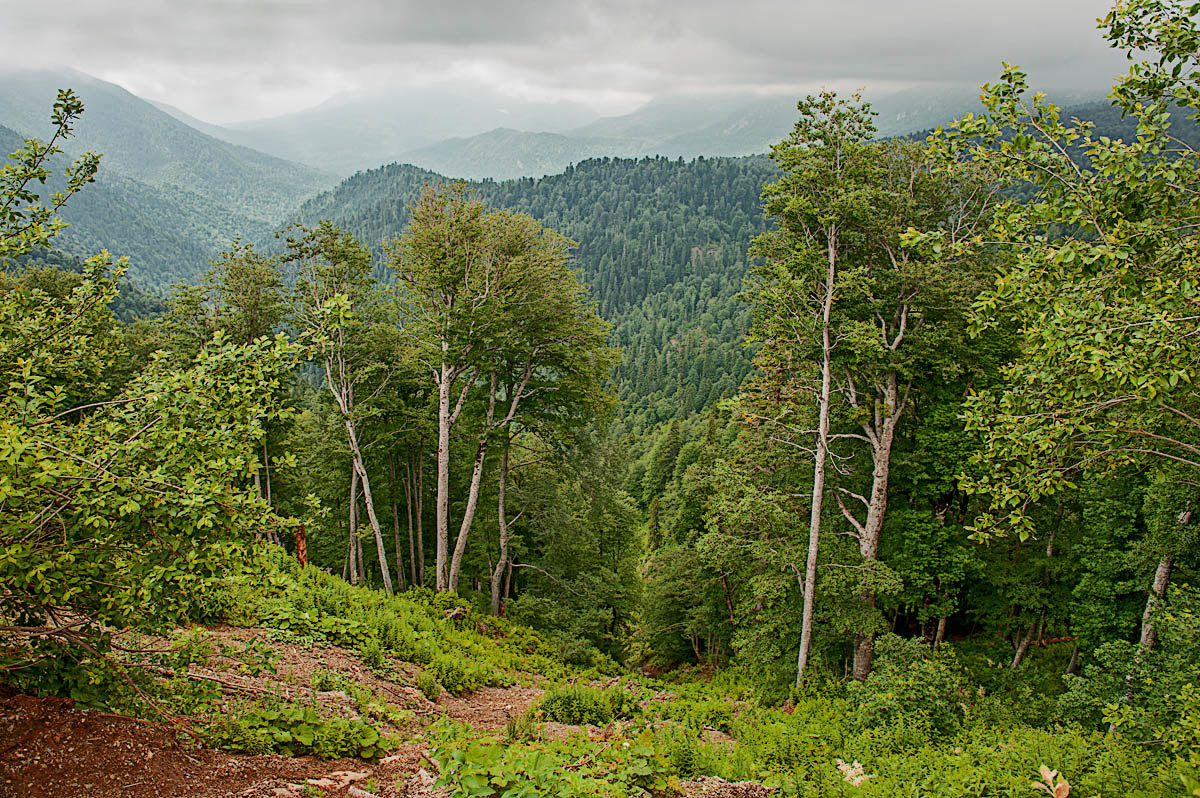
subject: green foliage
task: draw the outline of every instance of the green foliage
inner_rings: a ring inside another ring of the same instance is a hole
[[[666,782],[667,756],[656,748],[650,734],[598,749],[593,748],[584,736],[564,741],[510,745],[472,739],[469,728],[441,722],[429,729],[435,743],[429,756],[439,767],[438,785],[448,787],[453,798],[472,796],[504,796],[511,798],[551,795],[573,798],[596,796],[623,798],[648,789],[665,787]]]
[[[576,684],[551,689],[535,706],[543,719],[571,725],[589,725],[604,726],[616,719],[629,719],[641,711],[635,696],[620,686],[600,689]]]
[[[274,391],[293,366],[297,348],[280,337],[238,346],[219,333],[184,367],[174,366],[158,353],[135,374],[111,367],[129,356],[108,311],[122,266],[112,270],[105,255],[88,261],[82,281],[59,296],[35,286],[0,296],[0,417],[0,588],[7,597],[0,614],[17,632],[4,635],[2,670],[45,657],[74,657],[85,650],[93,663],[103,655],[110,639],[103,626],[161,632],[187,621],[220,617],[249,560],[251,530],[270,532],[289,528],[290,522],[274,514],[247,483],[265,423],[289,413]],[[4,168],[0,192],[0,255],[10,256],[45,244],[58,228],[52,212],[94,172],[95,160],[73,172],[66,191],[45,208],[26,190],[28,182],[45,178],[40,160],[53,146],[34,143]],[[61,136],[81,109],[66,93],[55,113]]]
[[[418,689],[427,699],[434,702],[438,701],[443,691],[443,687],[435,674],[429,671],[423,670],[417,674],[416,681],[416,685]]]
[[[339,718],[323,719],[311,707],[285,706],[278,709],[252,709],[236,714],[232,719],[215,721],[205,726],[204,731],[215,743],[228,750],[253,754],[278,753],[288,756],[312,755],[324,759],[348,757],[375,760],[394,745],[374,727],[364,721]]]
[[[905,640],[895,635],[884,635],[877,640],[875,665],[865,683],[851,683],[850,694],[861,727],[883,726],[905,722],[916,726],[927,725],[932,733],[942,736],[953,734],[960,728],[971,696],[969,685],[960,671],[951,650],[947,646],[935,657],[918,641]]]
[[[485,685],[506,685],[512,682],[510,672],[517,670],[557,677],[565,670],[545,640],[532,631],[463,607],[460,599],[449,594],[414,590],[392,596],[364,587],[356,587],[315,567],[300,569],[294,560],[273,546],[257,561],[260,577],[257,586],[238,597],[249,604],[250,622],[287,632],[289,636],[315,642],[328,642],[354,650],[365,659],[392,658],[420,664],[449,691],[462,695]],[[460,607],[465,619],[457,623],[446,616],[445,607]]]
[[[773,169],[765,158],[701,159],[686,163],[663,158],[590,160],[541,180],[487,181],[470,185],[494,207],[527,214],[578,243],[574,261],[596,302],[599,314],[613,325],[611,342],[623,351],[616,378],[627,424],[634,429],[689,414],[733,393],[750,368],[749,354],[739,343],[748,321],[736,298],[746,266],[745,251],[751,238],[766,228],[758,202],[761,185]],[[414,167],[397,164],[363,172],[302,206],[299,218],[310,223],[328,217],[375,249],[399,235],[409,221],[407,209],[426,184],[440,179]]]

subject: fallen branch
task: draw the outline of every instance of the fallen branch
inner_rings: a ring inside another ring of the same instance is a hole
[[[607,742],[604,745],[596,749],[590,754],[580,759],[575,762],[564,767],[564,770],[570,770],[579,768],[595,759],[598,755],[610,747],[611,743]]]

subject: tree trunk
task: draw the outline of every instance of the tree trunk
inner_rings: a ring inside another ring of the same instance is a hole
[[[418,585],[417,568],[414,536],[413,517],[413,499],[414,487],[413,472],[410,455],[405,464],[405,474],[404,481],[406,504],[408,541],[410,564],[410,572],[411,584]]]
[[[399,514],[398,514],[397,487],[394,452],[389,452],[388,458],[389,472],[389,484],[391,504],[391,513],[393,521],[394,543],[395,583],[398,590],[404,590],[404,574],[402,562],[402,553]]]
[[[368,581],[368,572],[365,565],[364,548],[362,539],[360,534],[355,534],[355,543],[357,559],[358,577],[360,583],[365,585]]]
[[[358,471],[352,466],[349,511],[349,536],[350,540],[349,553],[349,580],[352,585],[357,585],[360,579],[358,549],[358,518],[357,514],[358,500]]]
[[[826,461],[828,454],[832,381],[832,347],[830,329],[836,271],[836,258],[837,228],[832,226],[828,232],[827,269],[824,294],[822,300],[822,343],[821,388],[819,399],[819,416],[810,507],[809,533],[804,582],[801,639],[797,662],[796,688],[802,687],[811,651],[812,631],[823,498],[825,491]]]
[[[296,535],[296,556],[301,568],[305,568],[308,564],[307,543],[306,531],[303,523],[300,523],[297,528]]]
[[[732,597],[732,593],[728,581],[728,577],[726,573],[721,573],[721,583],[723,590],[731,630],[736,631],[737,624]]]
[[[362,489],[362,493],[367,514],[374,535],[384,588],[388,595],[394,594],[381,528],[375,512],[372,494],[369,479],[358,443],[355,426],[351,418],[345,417],[345,424],[354,458],[355,467],[358,471]]]
[[[859,552],[867,564],[877,561],[881,531],[887,511],[890,471],[890,458],[893,448],[895,432],[901,410],[897,374],[889,374],[879,397],[881,408],[877,408],[872,451],[873,468],[871,493],[867,509],[867,518],[859,533]],[[874,631],[863,629],[855,634],[854,649],[853,678],[863,682],[869,675],[873,659]],[[876,607],[875,591],[867,589],[860,594],[869,613]]]
[[[945,635],[949,616],[943,615],[939,619],[933,645],[933,650],[935,653],[939,651],[941,646],[945,639]]]
[[[1160,560],[1155,571],[1143,616],[1137,652],[1132,667],[1126,677],[1127,690],[1121,702],[1128,704],[1133,701],[1134,685],[1136,674],[1145,658],[1153,649],[1157,641],[1157,635],[1153,621],[1154,610],[1164,597],[1173,567],[1173,555],[1165,555]],[[1182,525],[1190,522],[1192,515],[1190,509],[1179,517]],[[1109,724],[1109,733],[1115,731],[1115,724]]]
[[[470,529],[477,509],[483,470],[488,444],[486,431],[480,438],[474,462],[466,506],[465,506],[450,565],[448,580],[448,590],[457,591],[462,560],[465,554]]]
[[[359,477],[367,513],[375,538],[384,586],[387,593],[391,595],[393,591],[381,529],[375,513],[369,478],[366,470],[357,435],[356,426],[353,417],[353,383],[348,381],[346,363],[343,354],[326,356],[324,367],[327,384],[343,419],[349,447],[352,457],[352,469]],[[359,569],[364,571],[359,575],[365,579],[365,569]]]
[[[1153,614],[1156,607],[1164,597],[1173,567],[1174,556],[1166,555],[1159,562],[1154,575],[1152,585],[1144,611],[1139,639],[1139,643],[1148,651],[1153,649],[1157,641],[1157,634],[1153,620]]]
[[[415,509],[416,519],[416,546],[417,582],[422,586],[426,586],[423,528],[423,459],[421,449],[422,443],[418,448],[416,485],[415,489],[416,497],[416,505]]]
[[[498,479],[498,498],[497,502],[499,541],[499,556],[491,575],[490,583],[491,611],[494,616],[500,616],[501,600],[501,584],[508,560],[509,534],[506,512],[506,495],[510,453],[511,439],[506,431],[501,457]]]
[[[504,586],[504,601],[501,608],[503,615],[506,615],[506,608],[511,596],[513,569],[512,557],[509,557],[507,562]]]
[[[1064,674],[1074,674],[1078,671],[1079,653],[1079,646],[1077,642],[1074,646],[1070,660]]]
[[[451,370],[449,364],[443,363],[441,367],[441,377],[439,382],[438,409],[437,480],[437,492],[435,516],[436,538],[435,588],[439,593],[449,589],[449,478],[451,421],[450,414],[450,382]]]
[[[483,429],[478,441],[466,506],[461,521],[450,566],[448,587],[449,591],[457,591],[462,561],[465,554],[469,533],[477,508],[483,472],[489,440],[494,418],[497,384],[497,377],[494,371],[490,376],[490,384],[489,399]]]
[[[1010,667],[1014,670],[1020,666],[1027,654],[1030,646],[1035,637],[1038,626],[1038,621],[1033,621],[1019,643]]]

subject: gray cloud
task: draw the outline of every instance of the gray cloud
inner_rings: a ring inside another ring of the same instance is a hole
[[[202,118],[220,122],[268,116],[309,106],[343,91],[374,91],[436,80],[484,83],[517,96],[589,102],[605,112],[623,111],[654,94],[677,91],[764,88],[808,90],[819,85],[893,87],[933,82],[976,83],[996,77],[1001,59],[1024,65],[1038,85],[1100,89],[1122,68],[1122,56],[1107,49],[1094,27],[1110,0],[839,0],[707,0],[515,1],[429,0],[58,0],[50,13],[44,4],[24,3],[6,10],[6,47],[0,65],[71,66],[123,85],[141,95],[166,100]]]

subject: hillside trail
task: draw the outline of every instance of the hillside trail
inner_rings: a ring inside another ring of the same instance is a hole
[[[431,798],[440,794],[433,786],[436,769],[429,760],[420,725],[394,730],[408,740],[374,763],[356,759],[321,760],[316,758],[234,754],[185,742],[178,728],[79,707],[69,699],[35,697],[11,692],[0,694],[0,798],[39,796],[103,798],[301,798],[375,795],[379,798]],[[188,670],[193,677],[218,681],[231,704],[241,696],[273,694],[319,704],[323,712],[356,718],[352,700],[344,692],[311,690],[312,675],[322,669],[372,689],[394,706],[409,710],[425,722],[442,714],[486,732],[502,731],[509,717],[521,714],[544,693],[533,686],[485,687],[461,698],[444,693],[435,704],[413,687],[415,667],[398,661],[387,678],[369,670],[355,655],[334,646],[305,647],[272,643],[277,656],[275,672],[249,676],[218,656]],[[220,627],[211,631],[218,641],[243,643],[262,638],[261,630]]]
[[[273,642],[274,669],[251,674],[236,660],[221,654],[187,666],[188,676],[221,686],[220,711],[228,713],[247,700],[291,701],[318,707],[322,716],[359,717],[355,700],[341,690],[315,690],[310,685],[333,681],[371,689],[375,696],[411,713],[412,723],[401,728],[378,722],[385,732],[405,740],[376,762],[353,759],[324,760],[309,756],[233,754],[190,741],[179,726],[144,721],[76,706],[71,699],[28,696],[0,687],[0,798],[273,798],[443,798],[447,793],[434,787],[436,767],[430,760],[423,727],[440,716],[467,723],[481,733],[502,733],[510,717],[518,717],[544,695],[536,675],[514,674],[522,683],[504,687],[482,687],[462,697],[443,692],[434,703],[415,688],[416,666],[393,660],[384,674],[366,667],[357,655],[333,646],[302,646]],[[769,798],[775,791],[755,783],[734,783],[703,777],[680,784],[683,798]],[[207,631],[221,647],[266,640],[265,630],[217,626]],[[546,722],[541,725],[544,736],[559,739],[582,733],[593,739],[603,738],[607,730]]]

